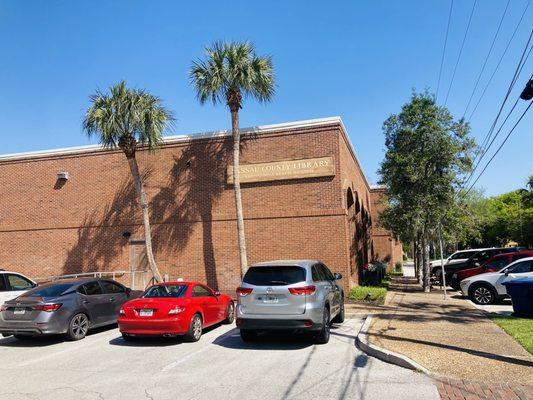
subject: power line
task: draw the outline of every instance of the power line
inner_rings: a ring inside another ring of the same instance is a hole
[[[463,119],[470,105],[483,73],[494,46],[502,25],[504,19],[506,14],[511,0],[508,0],[505,8],[499,23],[491,44],[488,52],[483,63],[481,70],[478,76],[475,84],[469,99],[467,105],[463,114]]]
[[[453,0],[451,0],[449,13],[446,32],[443,51],[441,61],[438,79],[437,89],[436,92],[436,98],[437,100],[440,86],[442,72],[444,61],[447,44],[448,37],[451,18],[452,14],[453,4]]]
[[[525,7],[519,20],[500,58],[495,68],[490,77],[481,94],[481,95],[469,116],[467,120],[470,121],[475,113],[488,88],[494,77],[510,46],[526,13],[531,2],[531,0],[529,0]]]
[[[528,111],[533,103],[533,101],[530,101],[530,103],[509,132],[505,138],[491,158],[489,160],[481,172],[473,183],[467,191],[465,195],[467,195],[471,190],[485,171],[495,157],[501,149],[508,139],[513,132],[516,127],[520,122]]]
[[[527,53],[527,57],[525,57],[530,42],[533,35],[533,30],[532,30],[518,64],[505,96],[503,100],[499,110],[479,150],[476,154],[473,161],[474,166],[473,170],[469,175],[463,187],[466,187],[473,176],[476,170],[487,151],[489,149],[484,146],[490,141],[498,120],[501,114],[509,96],[528,57],[532,49]],[[476,165],[476,160],[480,154],[481,156]]]
[[[462,53],[464,46],[469,30],[477,1],[478,0],[474,0],[474,1],[465,32],[458,57],[455,65],[450,83],[446,96],[445,100],[444,105],[446,105],[453,83],[454,79],[457,69]]]

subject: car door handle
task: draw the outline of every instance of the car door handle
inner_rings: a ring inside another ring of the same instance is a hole
[[[86,300],[83,300],[83,304],[90,304],[90,301]]]
[[[108,301],[113,302],[115,301],[115,298],[109,298],[111,299]]]

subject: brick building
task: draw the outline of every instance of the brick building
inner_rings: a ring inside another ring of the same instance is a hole
[[[244,129],[241,162],[242,191],[249,262],[289,258],[315,258],[323,260],[333,270],[343,274],[345,288],[358,284],[361,267],[375,257],[401,259],[401,245],[388,247],[389,233],[375,227],[378,191],[370,190],[340,118],[330,118]],[[0,156],[0,266],[35,277],[82,272],[139,269],[145,268],[142,223],[126,159],[121,152],[104,150],[97,145],[74,148]],[[137,157],[149,197],[155,256],[162,274],[203,281],[222,290],[232,290],[240,283],[234,199],[228,167],[231,163],[231,135],[225,132],[168,137],[162,147],[154,153],[139,150]]]

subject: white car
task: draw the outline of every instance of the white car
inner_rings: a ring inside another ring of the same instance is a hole
[[[454,253],[447,258],[443,260],[445,265],[450,264],[454,264],[466,261],[469,258],[478,252],[487,249],[483,248],[475,249],[461,250]],[[430,262],[430,268],[436,267],[440,267],[442,265],[440,259],[437,259]]]
[[[507,296],[506,288],[503,283],[522,278],[533,277],[533,257],[526,257],[518,260],[514,262],[497,272],[486,273],[478,275],[465,279],[460,282],[461,290],[463,294],[468,296],[474,303],[483,305],[493,303],[498,299]]]
[[[0,305],[9,300],[11,300],[21,295],[27,291],[37,286],[35,282],[23,275],[19,273],[2,270],[0,268]]]

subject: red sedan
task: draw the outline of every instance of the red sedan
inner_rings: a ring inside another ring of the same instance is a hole
[[[234,303],[229,296],[214,291],[206,285],[196,282],[167,282],[152,286],[139,298],[129,301],[121,307],[118,322],[120,331],[125,340],[130,340],[135,337],[150,336],[162,336],[167,337],[184,336],[185,341],[199,341],[203,328],[222,322],[230,324],[234,321]]]
[[[504,253],[496,255],[489,259],[481,265],[476,265],[475,267],[459,271],[453,274],[450,284],[455,290],[460,290],[460,283],[463,279],[480,274],[490,272],[495,272],[499,271],[511,263],[519,259],[529,257],[533,257],[533,251],[529,250],[523,250],[516,252]]]

